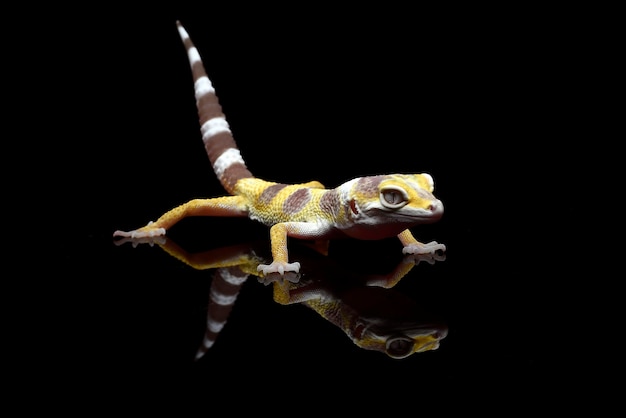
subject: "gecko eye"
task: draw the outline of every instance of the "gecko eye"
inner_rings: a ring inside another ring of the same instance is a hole
[[[407,337],[403,336],[391,338],[386,341],[386,351],[389,356],[396,359],[400,359],[406,357],[412,353],[415,346],[415,342],[411,339]]]
[[[406,193],[403,189],[394,187],[388,187],[381,190],[380,195],[380,200],[383,205],[384,206],[391,209],[396,209],[400,208],[404,206],[408,203],[408,197]]]

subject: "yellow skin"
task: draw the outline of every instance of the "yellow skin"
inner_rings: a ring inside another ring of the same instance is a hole
[[[270,182],[254,177],[247,169],[223,114],[213,87],[206,74],[198,53],[184,28],[178,23],[179,32],[186,47],[193,75],[196,101],[204,144],[215,173],[230,196],[192,200],[168,211],[155,221],[135,230],[114,232],[114,237],[126,237],[137,240],[165,235],[166,231],[182,219],[189,216],[214,216],[247,217],[269,226],[273,261],[268,265],[260,264],[257,269],[265,274],[272,273],[299,272],[300,264],[288,262],[287,237],[312,240],[325,240],[341,237],[371,240],[397,236],[403,245],[403,254],[427,254],[446,250],[445,246],[434,241],[426,244],[415,239],[408,229],[419,224],[437,221],[443,215],[443,204],[433,195],[434,185],[432,177],[427,174],[392,174],[355,178],[333,189],[327,189],[317,181],[291,185]]]

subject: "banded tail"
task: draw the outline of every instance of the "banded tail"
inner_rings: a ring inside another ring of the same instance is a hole
[[[253,177],[252,173],[248,170],[233,137],[232,133],[223,113],[213,86],[207,75],[200,56],[189,35],[180,22],[176,21],[177,28],[186,49],[193,76],[195,95],[203,142],[214,172],[225,189],[229,194],[234,194],[234,186],[239,179]]]
[[[239,292],[249,275],[236,266],[234,267],[226,267],[217,269],[210,288],[210,298],[207,315],[206,329],[202,343],[196,354],[196,361],[205,355],[213,345],[228,319],[239,294]]]

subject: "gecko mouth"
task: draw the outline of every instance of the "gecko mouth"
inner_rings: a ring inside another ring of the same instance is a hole
[[[435,200],[426,208],[413,208],[408,205],[395,212],[384,212],[387,217],[390,213],[394,216],[406,218],[411,219],[417,219],[427,221],[435,221],[441,218],[444,212],[444,207],[441,201]]]
[[[438,220],[442,217],[444,210],[443,205],[440,201],[436,201],[427,208],[429,209],[424,209],[416,210],[415,213],[408,214],[409,217],[412,217],[422,219],[425,221],[429,221],[433,222]]]
[[[414,210],[416,209],[408,211],[388,212],[380,212],[380,217],[388,219],[390,216],[397,219],[401,220],[405,220],[409,223],[417,221],[421,223],[429,223],[438,221],[442,217],[443,213],[443,209],[431,210],[423,210],[425,209]]]

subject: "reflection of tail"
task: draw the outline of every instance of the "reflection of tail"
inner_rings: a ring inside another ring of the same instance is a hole
[[[196,355],[196,360],[200,359],[211,348],[220,332],[226,323],[241,288],[248,277],[248,274],[243,272],[239,267],[229,267],[217,269],[210,288],[210,299],[208,307],[206,332],[201,346]]]

